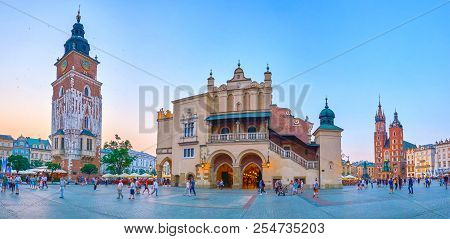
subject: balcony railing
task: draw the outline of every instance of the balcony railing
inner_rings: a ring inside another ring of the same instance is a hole
[[[256,132],[254,133],[240,133],[220,134],[212,134],[209,139],[210,144],[211,143],[220,142],[227,142],[248,141],[263,141],[268,140],[268,133],[266,132]]]
[[[81,156],[91,157],[95,157],[96,153],[95,151],[91,150],[81,150]]]

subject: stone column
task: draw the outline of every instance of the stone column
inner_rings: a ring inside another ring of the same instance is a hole
[[[233,184],[232,188],[238,189],[242,188],[242,174],[241,169],[239,165],[233,165]]]

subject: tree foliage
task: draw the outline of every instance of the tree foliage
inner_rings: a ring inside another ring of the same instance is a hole
[[[81,172],[89,175],[93,174],[97,174],[98,173],[98,169],[96,165],[92,164],[85,164],[81,169],[80,168]]]
[[[57,163],[49,162],[48,161],[45,165],[47,166],[47,169],[51,170],[51,174],[52,173],[57,170],[60,169],[61,169],[61,165]]]
[[[113,174],[122,174],[126,168],[128,168],[131,164],[134,161],[135,157],[129,155],[129,151],[132,147],[132,146],[129,140],[122,140],[116,133],[115,140],[105,143],[104,148],[109,151],[107,154],[102,157],[101,161],[106,167],[107,171]]]
[[[30,164],[29,160],[25,157],[21,155],[11,155],[10,157],[9,155],[8,161],[10,164],[13,170],[16,170],[17,174],[20,170],[21,171],[29,169],[30,165]]]
[[[41,160],[31,160],[30,168],[35,168],[42,167],[44,164],[45,163]]]

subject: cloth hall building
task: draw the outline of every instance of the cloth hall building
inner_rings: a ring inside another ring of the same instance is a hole
[[[239,63],[231,79],[219,86],[215,86],[215,80],[211,72],[207,82],[207,92],[173,101],[173,112],[161,109],[157,114],[158,131],[157,140],[157,169],[158,177],[169,178],[174,186],[182,186],[187,178],[194,178],[198,187],[216,187],[218,181],[222,179],[226,187],[250,189],[256,187],[259,180],[263,178],[268,188],[277,180],[281,180],[284,185],[295,179],[302,179],[309,188],[317,178],[322,188],[332,188],[341,187],[341,134],[343,130],[334,124],[335,115],[326,102],[325,107],[320,114],[320,124],[312,134],[313,124],[307,120],[294,117],[289,109],[279,107],[272,103],[272,75],[268,66],[262,82],[253,81],[245,76]]]

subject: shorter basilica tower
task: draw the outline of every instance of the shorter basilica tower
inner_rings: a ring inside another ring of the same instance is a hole
[[[93,164],[99,167],[100,163],[100,155],[102,124],[102,109],[101,82],[97,81],[97,57],[93,58],[89,56],[90,47],[88,42],[84,37],[85,32],[83,25],[80,23],[81,17],[78,9],[77,22],[73,25],[72,36],[64,43],[65,52],[61,59],[58,59],[55,65],[57,68],[57,79],[51,84],[53,88],[52,105],[52,116],[51,133],[50,137],[53,143],[52,156],[53,161],[61,164],[62,168],[68,172],[68,176],[74,180],[81,174],[80,169],[85,163]]]

